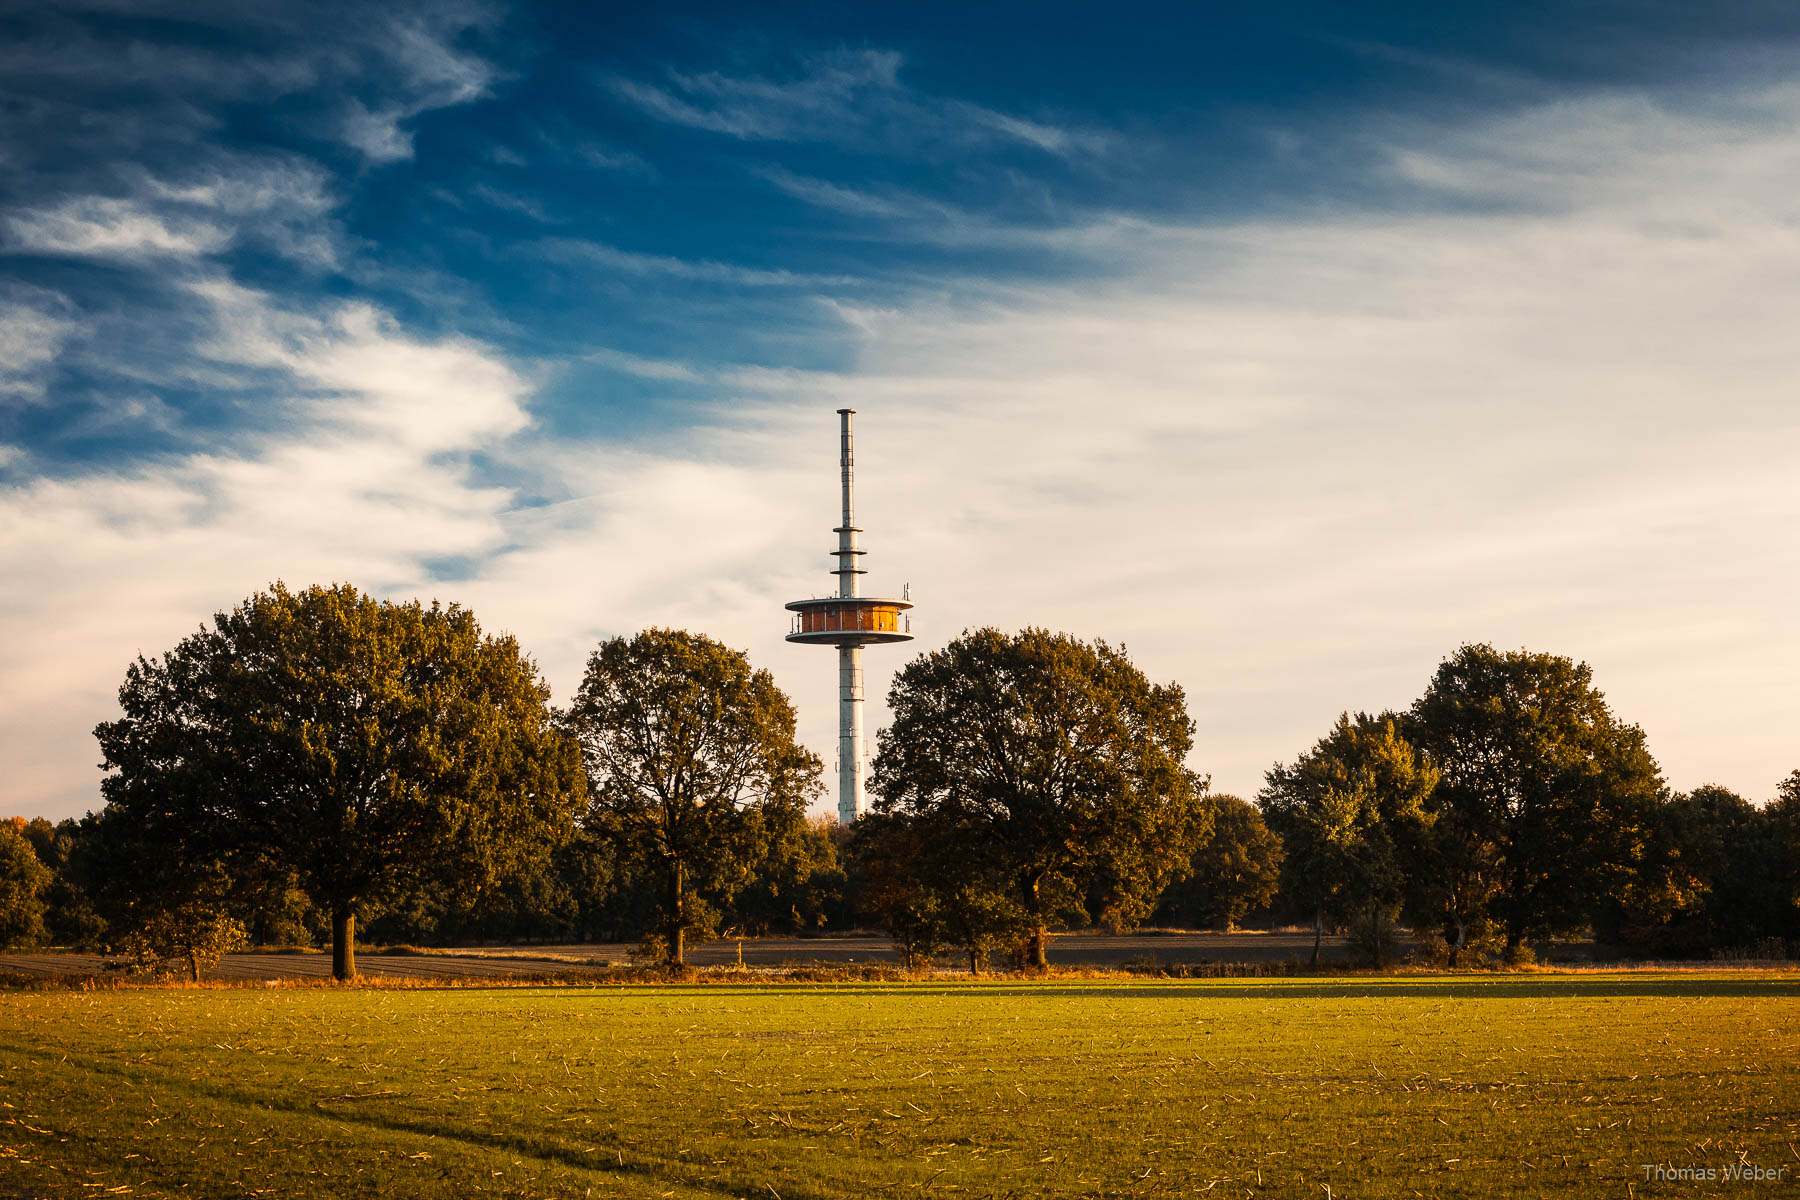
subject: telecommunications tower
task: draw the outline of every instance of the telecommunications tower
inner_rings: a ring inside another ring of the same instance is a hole
[[[862,597],[859,579],[865,572],[857,560],[867,552],[859,547],[853,507],[853,409],[838,409],[841,421],[842,520],[838,527],[837,566],[838,588],[835,596],[789,602],[785,607],[796,614],[787,641],[837,646],[839,662],[839,823],[847,826],[866,811],[864,780],[864,744],[863,725],[864,687],[860,649],[865,645],[911,641],[910,618],[904,614],[913,607],[908,597],[899,599]]]

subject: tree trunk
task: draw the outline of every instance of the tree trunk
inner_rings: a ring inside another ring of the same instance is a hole
[[[340,981],[350,981],[356,977],[354,940],[355,932],[355,917],[352,909],[346,905],[333,909],[333,979]]]
[[[188,955],[191,982],[198,983],[201,979],[201,972],[198,953],[196,948],[189,946]]]
[[[972,976],[979,973],[978,968],[977,953],[972,947],[968,951],[969,970]]]
[[[1322,905],[1315,912],[1315,940],[1312,952],[1310,967],[1315,970],[1319,967],[1325,915]]]
[[[1037,875],[1027,879],[1027,897],[1033,922],[1027,946],[1027,966],[1030,970],[1040,972],[1047,969],[1047,955],[1046,950],[1047,932],[1042,913],[1041,884],[1043,876]]]
[[[684,891],[685,873],[682,864],[677,860],[672,869],[671,914],[672,929],[668,948],[670,965],[678,969],[684,967],[685,939],[685,900]]]

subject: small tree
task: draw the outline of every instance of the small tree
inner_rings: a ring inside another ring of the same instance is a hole
[[[207,905],[149,911],[141,922],[129,925],[116,946],[127,958],[135,972],[163,977],[184,969],[192,982],[200,982],[205,971],[215,967],[223,956],[244,946],[247,932],[240,922]]]
[[[892,935],[908,968],[922,967],[939,950],[953,946],[965,956],[970,973],[978,973],[996,951],[1019,946],[1031,933],[1031,924],[1020,908],[1005,876],[965,853],[968,840],[942,824],[942,814],[915,815],[875,812],[864,817],[853,826],[851,852],[864,880],[862,896],[865,910]]]
[[[33,846],[26,836],[24,818],[0,819],[0,950],[40,944],[46,935],[44,894],[52,880],[51,872],[42,865]]]
[[[1193,736],[1179,685],[1154,686],[1118,649],[1034,628],[1012,637],[982,628],[914,661],[899,672],[888,696],[894,723],[881,734],[871,782],[881,811],[924,819],[926,829],[960,854],[972,879],[999,878],[1028,931],[1024,958],[1034,969],[1045,967],[1047,930],[1066,914],[1097,916],[1124,928],[1145,917],[1165,885],[1185,870],[1194,847],[1211,826],[1202,783],[1182,765]]]
[[[652,628],[631,638],[612,638],[595,650],[566,720],[584,752],[592,799],[588,822],[617,846],[621,857],[643,867],[656,883],[655,936],[668,964],[682,966],[687,942],[715,932],[723,905],[748,881],[750,865],[766,855],[768,832],[803,818],[808,800],[820,790],[821,761],[796,743],[793,706],[766,671],[752,669],[745,655],[701,635]]]
[[[1215,815],[1211,836],[1193,853],[1187,877],[1168,886],[1161,898],[1158,917],[1186,926],[1211,926],[1230,932],[1247,913],[1272,903],[1278,891],[1284,854],[1280,837],[1269,828],[1257,806],[1231,794],[1212,797]]]
[[[752,810],[761,828],[754,831],[753,842],[762,847],[762,855],[748,867],[748,881],[732,901],[726,914],[731,925],[747,935],[762,936],[774,933],[804,933],[821,928],[841,904],[846,879],[831,832],[836,822],[830,817],[808,817],[784,805]]]
[[[1318,965],[1324,928],[1349,925],[1359,932],[1359,941],[1380,965],[1390,944],[1394,915],[1406,895],[1409,868],[1429,822],[1424,806],[1438,775],[1398,733],[1393,715],[1345,714],[1325,737],[1291,766],[1276,765],[1268,773],[1259,800],[1268,823],[1281,836],[1284,853],[1282,892],[1314,916],[1315,934],[1312,963]]]

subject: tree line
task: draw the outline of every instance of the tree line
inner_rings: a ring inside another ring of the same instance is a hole
[[[624,940],[675,966],[699,938],[883,927],[912,963],[952,951],[973,970],[997,957],[1044,967],[1050,931],[1070,925],[1228,927],[1252,917],[1311,926],[1316,940],[1341,930],[1370,962],[1389,961],[1407,928],[1424,952],[1451,964],[1526,960],[1545,940],[1587,932],[1627,953],[1677,956],[1800,942],[1800,770],[1761,808],[1718,786],[1678,794],[1667,788],[1638,728],[1615,718],[1585,665],[1552,655],[1462,646],[1408,711],[1344,715],[1307,753],[1271,768],[1254,803],[1219,794],[1185,765],[1195,732],[1179,685],[1152,683],[1119,648],[1040,630],[970,632],[898,671],[870,776],[875,810],[848,831],[807,813],[822,792],[820,760],[796,742],[794,708],[766,671],[703,635],[657,628],[600,644],[568,706],[556,709],[535,665],[511,637],[490,635],[459,605],[378,602],[346,585],[292,591],[277,583],[125,674],[118,718],[98,726],[104,807],[79,821],[0,821],[0,945],[74,945],[193,975],[237,945],[331,945],[336,977],[354,977],[356,944]]]

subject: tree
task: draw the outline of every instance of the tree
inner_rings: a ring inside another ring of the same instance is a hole
[[[24,818],[0,819],[0,950],[39,944],[46,937],[44,893],[52,881],[51,872],[44,867],[26,834]]]
[[[898,672],[889,695],[893,724],[881,734],[871,779],[880,812],[924,818],[930,835],[959,850],[973,875],[1001,878],[1029,933],[1025,957],[1033,968],[1045,967],[1047,930],[1065,915],[1096,916],[1124,927],[1143,919],[1166,884],[1185,869],[1193,848],[1211,827],[1203,784],[1182,765],[1193,736],[1179,685],[1154,686],[1118,649],[1034,628],[1011,637],[991,628],[965,634],[941,650],[921,656]]]
[[[730,925],[747,935],[760,936],[776,933],[803,933],[820,929],[840,905],[846,879],[830,832],[836,825],[830,817],[809,818],[787,806],[764,807],[753,814],[761,825],[752,840],[763,847],[761,856],[749,866],[749,881],[734,897],[726,915]]]
[[[43,818],[36,818],[25,824],[24,833],[52,877],[43,894],[45,905],[44,921],[51,944],[83,948],[99,944],[105,934],[105,926],[94,905],[88,888],[79,876],[77,859],[81,842],[94,819],[91,815],[80,822],[70,817],[54,824]]]
[[[159,659],[135,662],[119,692],[124,716],[96,729],[109,773],[102,786],[109,805],[131,828],[152,828],[175,859],[216,860],[230,878],[289,872],[332,923],[334,978],[354,978],[354,930],[360,910],[435,880],[453,878],[465,894],[481,896],[518,863],[565,836],[582,789],[578,753],[551,718],[547,689],[512,637],[484,635],[471,612],[454,605],[377,602],[346,584],[291,592],[278,582],[189,637]]]
[[[1159,901],[1159,917],[1181,925],[1215,927],[1230,932],[1251,911],[1269,905],[1277,894],[1284,855],[1281,838],[1268,827],[1259,808],[1239,797],[1221,794],[1213,797],[1214,821],[1211,836],[1193,853],[1186,878],[1169,885]]]
[[[1315,938],[1312,961],[1317,966],[1325,926],[1351,925],[1378,966],[1386,959],[1395,914],[1406,895],[1410,868],[1430,822],[1424,807],[1438,781],[1437,773],[1399,733],[1394,715],[1344,714],[1326,736],[1292,765],[1271,767],[1259,799],[1265,819],[1281,838],[1284,852],[1282,892],[1314,916]]]
[[[1800,770],[1795,770],[1779,786],[1778,795],[1764,810],[1774,863],[1777,902],[1770,914],[1772,935],[1800,941]]]
[[[858,820],[852,828],[851,856],[863,880],[861,899],[866,912],[891,934],[908,968],[922,967],[940,950],[953,946],[965,955],[970,973],[977,973],[995,952],[1022,944],[1032,931],[1030,921],[1020,908],[1007,879],[990,861],[977,860],[966,853],[967,839],[946,826],[947,815],[941,812],[914,814],[875,811]]]
[[[1599,897],[1616,894],[1629,883],[1643,842],[1645,814],[1653,811],[1664,786],[1639,727],[1618,722],[1593,683],[1589,666],[1558,656],[1467,644],[1440,666],[1428,690],[1412,708],[1409,730],[1443,776],[1430,805],[1437,817],[1430,869],[1437,911],[1454,949],[1462,947],[1471,929],[1493,919],[1504,936],[1507,955],[1513,958],[1525,941],[1580,929]]]
[[[634,637],[606,640],[592,655],[566,721],[582,747],[593,800],[587,821],[619,848],[620,857],[643,867],[656,884],[655,932],[668,965],[683,965],[686,941],[714,933],[723,908],[748,880],[750,866],[766,854],[769,831],[802,819],[809,799],[820,791],[821,761],[796,743],[794,708],[766,671],[752,669],[746,656],[701,635],[653,628]]]
[[[1695,956],[1709,950],[1757,945],[1764,938],[1781,936],[1780,866],[1770,816],[1728,789],[1711,784],[1661,799],[1636,821],[1644,834],[1637,849],[1635,870],[1618,891],[1598,898],[1595,915],[1597,936],[1646,953]]]

